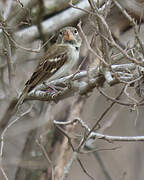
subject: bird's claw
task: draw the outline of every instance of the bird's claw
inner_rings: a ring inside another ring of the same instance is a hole
[[[73,80],[69,79],[67,80],[66,80],[65,84],[68,88],[69,89],[73,88],[72,87],[72,81]]]
[[[57,102],[56,97],[57,99],[57,95],[58,97],[61,93],[62,95],[62,91],[58,91],[58,92],[52,94],[52,96],[51,96],[53,101]]]

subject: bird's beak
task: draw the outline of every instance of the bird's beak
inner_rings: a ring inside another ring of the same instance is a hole
[[[72,32],[69,30],[70,31],[66,31],[64,35],[64,40],[67,41],[75,41],[75,38]]]

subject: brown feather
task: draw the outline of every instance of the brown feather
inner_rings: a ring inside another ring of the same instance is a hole
[[[48,79],[65,63],[66,63],[67,59],[68,59],[67,55],[66,46],[62,45],[58,46],[55,46],[55,45],[51,47],[45,55],[45,56],[42,57],[39,64],[38,65],[35,71],[32,75],[30,79],[27,81],[25,85],[27,86],[27,85],[31,87],[29,91],[30,91],[37,85],[43,82]],[[54,60],[56,61],[52,61],[52,59]]]
[[[34,88],[39,84],[47,80],[51,81],[62,76],[68,71],[72,68],[78,58],[79,54],[78,50],[81,44],[81,39],[75,27],[66,27],[61,30],[57,39],[56,44],[55,44],[49,48],[45,55],[41,58],[39,63],[36,69],[28,81],[26,82],[25,87],[23,91],[18,100],[18,102],[16,105],[16,110],[20,104],[22,104],[27,94]]]
[[[49,78],[54,74],[60,69],[62,65],[66,63],[68,59],[67,50],[67,46],[63,45],[53,45],[52,47],[48,49],[47,53],[41,59],[36,69],[28,81],[26,82],[25,87],[22,93],[19,98],[17,103],[15,107],[15,111],[17,111],[19,105],[22,104],[25,98],[30,91],[39,84],[43,82]]]

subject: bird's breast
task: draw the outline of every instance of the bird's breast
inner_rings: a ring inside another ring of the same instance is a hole
[[[72,46],[70,50],[69,48],[69,53],[68,54],[70,63],[72,66],[73,68],[73,64],[74,66],[77,62],[79,57],[79,50],[78,50],[74,47]]]
[[[51,78],[50,77],[48,81],[52,81],[53,80],[58,79],[66,75],[70,72],[74,65],[76,65],[77,62],[79,57],[79,52],[80,51],[76,50],[76,48],[72,46],[71,48],[71,45],[68,49],[67,56],[68,54],[68,58],[65,64],[61,67],[59,69]]]

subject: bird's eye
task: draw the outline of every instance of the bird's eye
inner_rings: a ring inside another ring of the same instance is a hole
[[[78,32],[76,28],[74,31],[75,34],[78,34]]]
[[[61,37],[63,35],[62,31],[60,31],[59,34]]]

